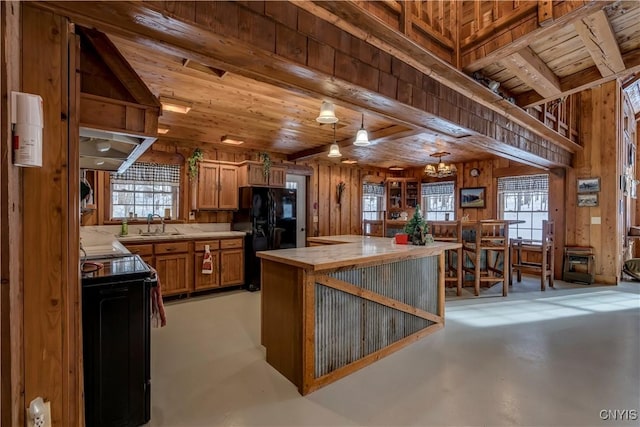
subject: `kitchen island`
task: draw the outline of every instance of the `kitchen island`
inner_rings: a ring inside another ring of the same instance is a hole
[[[425,246],[397,245],[389,238],[358,236],[332,236],[307,239],[311,245],[332,245],[259,252],[258,256],[262,259],[262,288],[261,343],[266,347],[266,361],[297,386],[300,393],[304,395],[347,375],[443,327],[444,321],[444,250],[460,248],[460,243],[436,242]]]

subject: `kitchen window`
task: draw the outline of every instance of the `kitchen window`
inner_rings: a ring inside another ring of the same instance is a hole
[[[498,206],[501,219],[510,220],[521,220],[526,222],[519,224],[512,224],[509,228],[510,238],[517,238],[541,240],[542,236],[542,221],[548,219],[548,175],[543,175],[533,175],[498,178]]]
[[[172,218],[178,218],[180,183],[180,166],[148,163],[135,163],[122,174],[111,173],[111,219],[119,219],[133,217],[144,219],[150,214],[155,214],[165,217],[165,209],[169,209]]]
[[[378,184],[363,184],[363,199],[362,210],[363,220],[380,220],[384,219],[384,209],[385,189],[384,185]]]
[[[455,220],[455,189],[453,180],[447,182],[443,182],[422,184],[421,192],[422,196],[421,206],[424,218],[429,221],[438,221],[445,220],[448,213],[448,220]]]

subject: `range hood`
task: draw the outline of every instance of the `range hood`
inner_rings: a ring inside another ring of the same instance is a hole
[[[90,169],[123,172],[141,156],[146,150],[156,139],[151,137],[134,136],[101,130],[82,127],[80,129],[80,169]]]
[[[93,29],[76,26],[76,32],[80,39],[80,68],[78,77],[80,81],[79,133],[80,151],[80,168],[87,169],[123,172],[147,150],[157,138],[158,117],[161,110],[161,105],[130,65],[105,34]]]

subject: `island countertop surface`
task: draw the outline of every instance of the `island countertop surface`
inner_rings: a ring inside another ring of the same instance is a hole
[[[460,248],[460,243],[436,242],[423,246],[405,245],[395,244],[394,238],[388,238],[353,235],[338,235],[309,238],[308,241],[314,243],[327,243],[332,246],[317,246],[266,251],[257,252],[257,256],[263,259],[282,263],[314,271],[325,270],[379,261],[384,262],[403,259],[418,258],[426,256],[439,255],[443,250]]]

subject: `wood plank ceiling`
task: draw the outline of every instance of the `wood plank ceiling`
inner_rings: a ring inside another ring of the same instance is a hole
[[[278,152],[302,158],[314,156],[325,157],[333,140],[333,126],[316,122],[323,99],[306,97],[293,92],[229,72],[213,69],[180,57],[157,51],[117,36],[109,35],[112,41],[154,94],[161,97],[169,96],[192,104],[192,109],[187,115],[165,111],[160,118],[160,126],[170,131],[159,139],[193,147],[212,143],[222,148],[221,137],[231,135],[245,141],[241,148]],[[415,167],[434,162],[433,153],[444,150],[452,154],[444,159],[448,162],[461,162],[471,159],[486,159],[494,157],[491,153],[460,144],[456,139],[421,128],[413,128],[367,111],[362,112],[336,104],[336,116],[340,119],[336,127],[336,140],[340,143],[343,159],[356,159],[359,163],[385,168],[393,166]],[[363,112],[365,125],[372,143],[369,147],[354,147],[352,143],[361,124]]]
[[[187,115],[165,112],[159,122],[171,130],[160,139],[184,145],[219,144],[223,135],[233,135],[245,141],[243,148],[284,153],[293,158],[324,157],[334,137],[332,125],[320,125],[315,120],[322,100],[225,71],[214,69],[166,52],[161,52],[110,33],[111,39],[149,87],[157,96],[171,96],[193,103],[193,110]],[[569,25],[559,25],[542,37],[532,37],[527,47],[490,59],[484,58],[464,66],[463,71],[470,74],[476,72],[500,83],[499,91],[515,99],[521,107],[555,99],[600,83],[605,79],[620,78],[625,82],[636,112],[640,112],[640,80],[634,77],[640,70],[640,1],[618,1],[592,12]],[[390,166],[417,167],[433,161],[431,154],[443,150],[452,153],[445,161],[460,162],[497,157],[491,153],[461,143],[454,138],[423,128],[419,128],[367,111],[358,111],[343,105],[336,105],[336,114],[340,120],[336,128],[336,140],[340,143],[344,157],[357,159],[361,163],[385,168]],[[351,143],[361,125],[361,113],[374,144],[366,148],[354,147]]]

